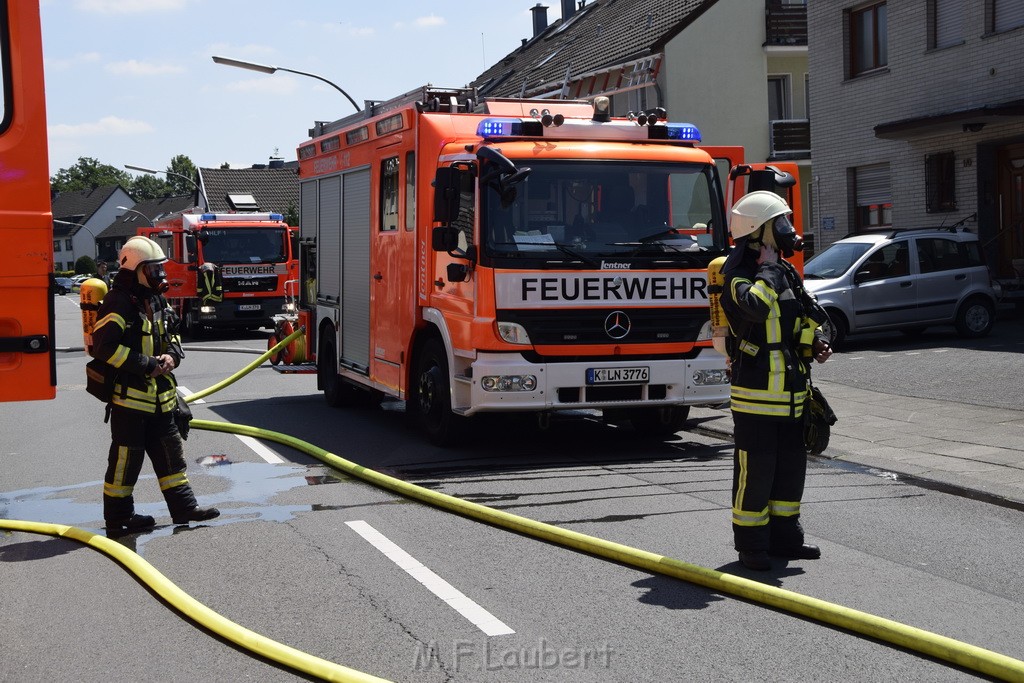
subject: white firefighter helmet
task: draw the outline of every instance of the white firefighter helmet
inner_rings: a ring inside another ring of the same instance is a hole
[[[152,264],[158,264],[166,262],[167,258],[158,243],[147,237],[141,236],[133,236],[125,242],[118,255],[118,260],[121,267],[134,271],[141,265]]]
[[[792,213],[791,209],[783,198],[773,192],[765,190],[758,190],[745,195],[736,202],[731,210],[730,233],[734,240],[738,240],[751,234],[766,223],[781,215]]]

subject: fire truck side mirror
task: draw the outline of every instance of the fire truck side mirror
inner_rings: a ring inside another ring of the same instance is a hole
[[[448,166],[437,169],[434,182],[434,222],[447,223],[455,219],[459,212],[460,190],[461,181],[459,168]]]

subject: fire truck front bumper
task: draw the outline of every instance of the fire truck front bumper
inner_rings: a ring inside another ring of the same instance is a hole
[[[660,360],[625,358],[619,361],[548,363],[531,363],[518,354],[480,353],[471,365],[471,377],[456,377],[456,393],[461,415],[470,415],[481,412],[573,410],[580,409],[608,409],[692,405],[719,405],[729,400],[729,380],[724,356],[708,348],[692,359]]]
[[[286,302],[284,297],[258,299],[248,298],[244,299],[232,298],[226,298],[220,302],[207,302],[198,307],[198,322],[203,325],[211,327],[258,326],[273,327],[273,315],[282,313]]]

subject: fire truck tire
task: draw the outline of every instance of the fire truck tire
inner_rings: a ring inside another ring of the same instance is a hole
[[[458,431],[458,418],[451,409],[449,374],[447,358],[443,345],[438,339],[429,339],[418,355],[414,382],[415,392],[410,405],[414,412],[414,418],[417,425],[435,445],[444,446],[455,445]]]
[[[333,365],[336,357],[333,344],[328,341],[321,346],[317,367],[319,382],[322,387],[327,404],[333,407],[343,407],[346,403],[345,398],[346,388]]]
[[[190,310],[185,312],[182,323],[184,332],[189,336],[193,338],[198,338],[202,337],[203,330],[203,326],[198,323],[195,311]]]
[[[272,365],[275,366],[279,365],[281,361],[281,352],[279,351],[270,355],[269,359]],[[269,338],[267,344],[268,350],[274,347],[279,341],[278,337],[273,334]]]
[[[644,435],[660,437],[673,434],[681,430],[684,426],[689,414],[689,406],[666,406],[660,407],[634,410],[630,414],[630,421],[634,431]]]

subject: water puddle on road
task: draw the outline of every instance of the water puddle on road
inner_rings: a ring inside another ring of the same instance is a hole
[[[351,506],[318,503],[290,505],[270,502],[279,494],[304,486],[321,486],[353,480],[343,474],[334,472],[323,467],[249,462],[232,462],[227,456],[215,454],[196,459],[197,464],[188,468],[194,482],[200,476],[212,476],[228,479],[228,485],[224,491],[199,496],[201,505],[219,507],[221,516],[205,523],[201,526],[220,526],[233,523],[257,521],[287,522],[300,513],[344,509]],[[82,528],[100,535],[107,535],[102,526],[102,480],[60,487],[45,487],[0,493],[0,518],[60,524]],[[144,532],[123,534],[115,539],[139,554],[148,541],[199,528],[160,523],[170,521],[165,502],[156,502],[136,502],[136,512],[156,516],[158,525]],[[136,491],[157,487],[154,474],[140,476]],[[10,553],[0,553],[0,559],[11,561]],[[4,548],[0,530],[0,549]]]

